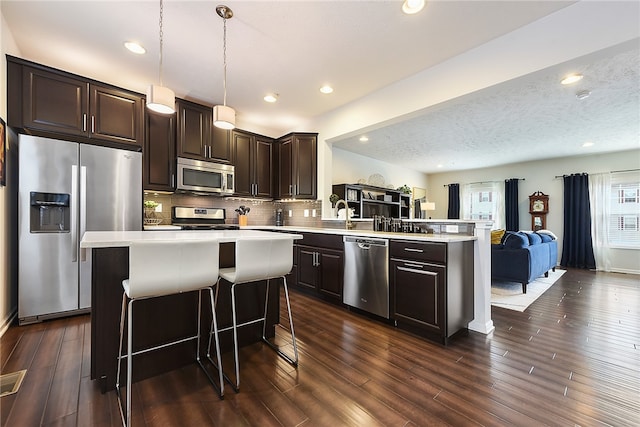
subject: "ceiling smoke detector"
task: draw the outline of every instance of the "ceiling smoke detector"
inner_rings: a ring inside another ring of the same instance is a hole
[[[587,98],[591,95],[591,91],[587,90],[581,90],[577,92],[576,91],[576,95],[577,99],[582,100],[586,99]]]

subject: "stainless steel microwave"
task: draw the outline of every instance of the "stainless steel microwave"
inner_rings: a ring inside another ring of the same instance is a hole
[[[182,191],[202,193],[217,193],[223,195],[234,194],[234,166],[190,159],[177,157],[177,190]]]

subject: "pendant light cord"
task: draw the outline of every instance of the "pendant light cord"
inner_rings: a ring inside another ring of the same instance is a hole
[[[223,105],[226,106],[227,79],[227,62],[226,45],[227,25],[226,27],[227,18],[223,16],[223,74]]]
[[[162,73],[163,67],[163,0],[160,0],[160,4],[159,27],[159,38],[160,42],[159,57],[159,80],[160,86],[163,86],[163,71]]]

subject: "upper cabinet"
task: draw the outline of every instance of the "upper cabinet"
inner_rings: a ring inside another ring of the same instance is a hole
[[[177,156],[206,161],[214,161],[222,163],[230,163],[232,158],[231,156],[229,131],[213,127],[212,122],[212,108],[208,106],[203,105],[184,100],[176,99],[177,115]]]
[[[8,70],[9,94],[8,98],[9,108],[12,113],[9,119],[10,125],[29,130],[91,139],[85,142],[102,141],[122,144],[142,146],[144,131],[144,98],[139,94],[89,80],[64,72],[44,67],[28,65],[22,61],[16,63],[9,57]]]
[[[143,151],[143,190],[166,191],[171,192],[175,190],[175,178],[176,160],[175,149],[176,133],[175,129],[176,115],[174,114],[168,115],[147,111],[146,118],[146,132]]]
[[[278,194],[279,198],[311,199],[316,199],[317,195],[317,133],[292,133],[283,137],[278,140],[279,144],[278,169],[279,176],[278,185]]]
[[[241,130],[235,128],[231,133],[231,146],[235,168],[235,195],[242,196],[269,198],[273,198],[274,194],[273,187],[274,178],[273,169],[274,165],[273,146],[273,141],[269,138]]]

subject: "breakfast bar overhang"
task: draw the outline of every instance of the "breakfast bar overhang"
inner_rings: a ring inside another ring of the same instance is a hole
[[[129,246],[133,241],[177,240],[214,240],[220,242],[220,268],[234,266],[235,243],[242,239],[301,239],[302,235],[252,230],[217,231],[90,231],[85,233],[81,242],[82,256],[90,256],[92,264],[91,273],[92,310],[91,317],[91,380],[99,380],[103,391],[114,389],[118,358],[120,311],[123,293],[122,282],[129,275]],[[136,347],[145,348],[193,335],[197,328],[198,292],[190,292],[140,302],[136,309],[134,327]],[[135,357],[136,369],[134,380],[146,378],[192,363],[196,344],[188,341],[181,344],[163,349],[159,352],[141,354]],[[248,319],[260,317],[264,308],[264,286],[247,286],[238,291],[237,299],[244,301],[237,317]],[[221,326],[231,323],[229,284],[222,282],[217,307],[218,321]],[[278,323],[279,297],[279,286],[271,286],[269,313],[267,320],[267,336],[274,336],[274,325]],[[241,346],[261,340],[262,326],[256,323],[253,327],[243,328],[238,336]],[[221,334],[220,341],[223,349],[231,349],[231,335]],[[203,306],[203,327],[208,330],[211,314]],[[90,255],[85,252],[90,248]]]

